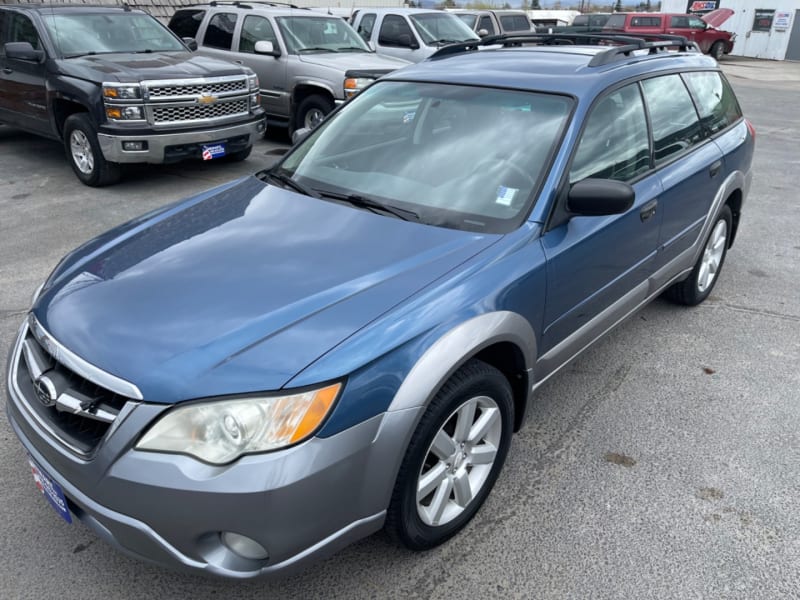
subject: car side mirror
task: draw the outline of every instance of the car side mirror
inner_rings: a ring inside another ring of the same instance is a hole
[[[43,50],[37,50],[28,42],[9,42],[4,44],[5,55],[7,59],[12,59],[39,62],[44,58],[45,54]]]
[[[182,40],[189,50],[193,52],[197,50],[198,49],[198,45],[196,39],[192,37],[183,37]]]
[[[573,184],[568,193],[567,208],[571,214],[583,216],[599,216],[619,214],[623,213],[630,209],[635,199],[635,192],[629,184],[613,180],[588,178]]]
[[[412,40],[411,36],[408,34],[400,34],[398,37],[398,45],[403,47],[407,47],[413,50],[415,50],[420,47],[416,40]]]
[[[477,31],[477,35],[482,38],[488,36],[489,33],[487,29],[483,28]]]
[[[305,139],[311,133],[312,129],[306,127],[295,130],[292,134],[292,143],[293,145],[297,144]]]
[[[270,55],[276,57],[281,55],[280,49],[276,49],[271,41],[266,41],[262,40],[255,43],[254,49],[255,53],[259,54]]]

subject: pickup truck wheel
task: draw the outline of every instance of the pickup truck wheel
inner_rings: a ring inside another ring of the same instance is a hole
[[[718,61],[720,61],[724,55],[724,45],[722,41],[717,41],[712,45],[709,54]]]
[[[307,97],[299,104],[295,114],[294,125],[294,131],[303,128],[313,129],[333,110],[334,106],[333,102],[328,98],[321,95],[315,94]]]
[[[513,425],[513,400],[510,385],[502,373],[495,368],[478,360],[470,360],[448,380],[429,405],[412,437],[400,468],[387,514],[385,527],[390,536],[410,549],[424,550],[442,543],[457,533],[470,521],[488,496],[502,468],[510,443]]]
[[[676,303],[691,306],[697,305],[704,301],[710,294],[717,280],[725,259],[731,230],[732,216],[730,208],[726,204],[721,212],[712,228],[702,252],[691,273],[687,279],[674,285],[667,290],[667,297]]]
[[[112,184],[119,180],[121,172],[119,164],[106,161],[99,146],[96,129],[87,114],[79,113],[68,116],[64,126],[64,140],[66,153],[72,167],[77,176],[84,184],[94,187],[99,187]]]

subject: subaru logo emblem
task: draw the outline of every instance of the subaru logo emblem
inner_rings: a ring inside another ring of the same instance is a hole
[[[37,398],[46,408],[54,405],[58,397],[58,394],[55,386],[51,379],[45,375],[40,375],[34,382],[34,390]]]

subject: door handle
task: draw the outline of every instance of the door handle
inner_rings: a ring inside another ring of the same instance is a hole
[[[13,69],[6,67],[2,69],[2,70],[4,74],[9,74],[13,73]]]
[[[236,62],[234,63],[241,65],[243,64],[243,61],[241,60],[236,60],[232,62]]]
[[[640,218],[642,222],[645,222],[656,214],[658,201],[654,199],[643,206],[640,212]]]
[[[721,160],[717,160],[711,165],[709,169],[709,173],[712,178],[716,176],[720,170],[722,166],[722,162]]]

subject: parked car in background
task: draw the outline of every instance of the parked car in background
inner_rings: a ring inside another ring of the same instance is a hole
[[[185,44],[149,14],[127,7],[14,4],[0,6],[0,122],[63,142],[68,159],[78,179],[90,186],[108,185],[119,180],[122,163],[167,163],[189,158],[244,160],[248,156],[257,137],[264,133],[265,121],[258,94],[258,78],[248,67],[192,55]]]
[[[536,389],[593,343],[664,291],[677,304],[698,305],[711,294],[739,228],[750,185],[755,136],[718,64],[685,42],[618,39],[618,46],[537,46],[512,35],[508,47],[499,38],[445,47],[431,59],[383,77],[317,126],[273,168],[216,188],[118,227],[68,254],[35,294],[11,351],[6,383],[8,419],[27,452],[39,488],[66,522],[76,518],[130,554],[169,566],[237,578],[286,573],[384,527],[394,539],[415,550],[432,548],[460,532],[486,501]]]
[[[430,56],[444,45],[461,42],[479,40],[478,35],[453,13],[437,10],[409,8],[363,8],[355,15],[353,25],[360,36],[380,54],[399,58],[413,62],[419,62]]]
[[[700,16],[689,14],[655,13],[618,13],[611,15],[604,26],[603,31],[644,35],[649,34],[665,34],[682,36],[696,43],[704,53],[709,54],[718,60],[733,49],[735,34],[717,29],[735,13],[732,9],[722,8]]]
[[[459,17],[466,25],[481,37],[507,33],[537,31],[524,11],[510,10],[456,10],[451,12]]]
[[[183,38],[194,38],[200,55],[232,61],[248,66],[259,75],[262,104],[270,120],[294,129],[315,127],[337,104],[343,103],[377,78],[410,63],[401,59],[379,55],[372,51],[347,22],[340,17],[288,6],[220,2],[207,5],[195,5],[177,10],[169,22],[170,29]]]

